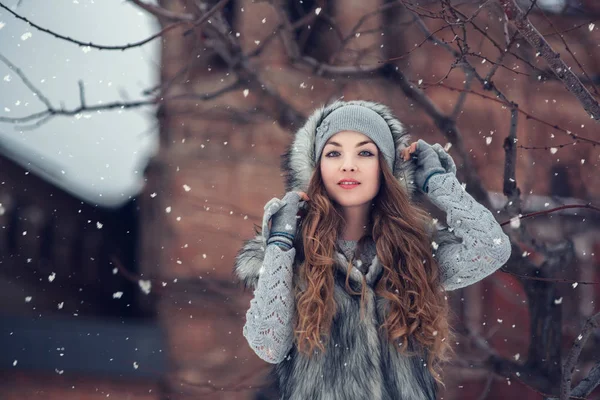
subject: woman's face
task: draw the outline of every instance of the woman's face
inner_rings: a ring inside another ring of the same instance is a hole
[[[378,192],[380,185],[381,174],[378,156],[379,150],[372,140],[361,133],[350,131],[342,131],[332,136],[324,146],[320,161],[321,174],[328,196],[341,206],[348,207],[368,205]],[[342,184],[346,180],[359,182],[356,184]]]

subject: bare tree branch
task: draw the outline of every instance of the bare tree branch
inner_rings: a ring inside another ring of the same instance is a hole
[[[571,392],[572,375],[576,364],[578,360],[583,347],[594,330],[600,326],[600,313],[598,313],[587,320],[579,336],[575,340],[571,349],[564,363],[563,370],[563,376],[561,381],[560,400],[569,400]]]
[[[580,102],[585,110],[596,120],[600,120],[600,105],[571,70],[564,62],[532,24],[514,0],[498,0],[505,12],[506,17],[513,22],[521,34],[530,44],[548,63],[557,77],[562,80],[565,86]]]

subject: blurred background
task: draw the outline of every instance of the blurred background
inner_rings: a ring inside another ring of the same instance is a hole
[[[277,386],[269,374],[272,366],[256,357],[241,334],[251,296],[232,275],[234,256],[262,219],[263,204],[284,194],[278,158],[313,109],[338,98],[374,100],[389,105],[415,138],[444,145],[457,164],[459,179],[473,196],[493,212],[511,238],[514,253],[505,267],[480,283],[450,293],[458,356],[446,366],[446,384],[439,399],[542,399],[559,396],[561,385],[571,384],[577,398],[600,398],[596,387],[600,381],[600,293],[599,132],[600,108],[600,4],[592,0],[429,0],[297,0],[291,1],[209,0],[53,0],[0,0],[0,399],[277,399]],[[443,221],[444,216],[423,198],[424,206]],[[566,362],[575,367],[572,375],[561,370]]]

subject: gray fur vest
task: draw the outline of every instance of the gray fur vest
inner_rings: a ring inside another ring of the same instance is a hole
[[[387,400],[434,400],[436,396],[436,383],[426,367],[426,354],[412,356],[404,355],[396,349],[397,343],[391,343],[379,328],[386,318],[387,300],[375,295],[374,288],[384,272],[375,255],[365,277],[367,284],[365,318],[360,320],[360,295],[351,295],[345,288],[348,261],[342,253],[336,252],[334,296],[338,310],[333,320],[329,341],[325,346],[326,351],[309,358],[302,354],[293,346],[287,357],[273,368],[274,379],[278,382],[281,399],[290,400],[318,399]],[[255,288],[264,255],[265,244],[262,235],[246,242],[236,259],[236,273],[248,288]],[[349,283],[352,291],[360,293],[362,285],[362,273],[354,265],[350,274]],[[294,265],[295,271],[302,264],[301,245],[296,243],[297,254]]]

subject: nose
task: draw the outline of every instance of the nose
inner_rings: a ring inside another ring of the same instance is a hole
[[[356,166],[353,157],[345,157],[343,162],[342,165],[342,171],[346,172],[349,171],[356,171]]]

